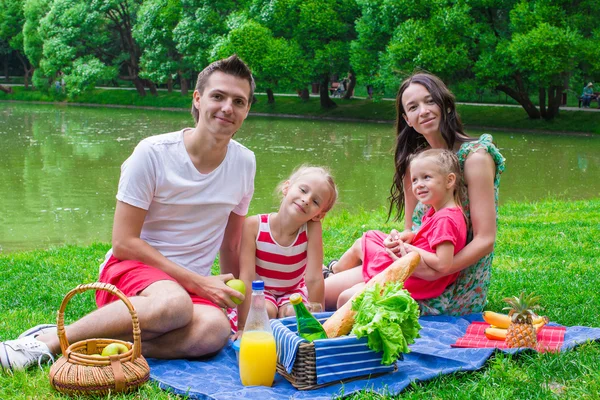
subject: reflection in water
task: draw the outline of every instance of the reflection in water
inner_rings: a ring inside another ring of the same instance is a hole
[[[191,118],[187,113],[116,109],[27,105],[0,103],[0,145],[2,150],[0,184],[0,251],[4,252],[45,247],[67,243],[88,244],[94,241],[109,242],[120,166],[142,138],[179,129],[190,124]],[[273,190],[298,164],[309,163],[330,166],[340,188],[340,201],[335,209],[379,209],[386,206],[393,172],[392,152],[393,130],[392,125],[307,121],[250,117],[235,138],[256,153],[257,161],[256,189],[250,212],[265,212],[277,209],[278,199]],[[494,133],[494,138],[507,160],[507,167],[502,179],[500,200],[534,200],[551,197],[575,199],[597,197],[600,191],[600,173],[600,138]]]

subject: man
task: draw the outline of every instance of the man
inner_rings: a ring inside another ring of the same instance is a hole
[[[593,84],[594,83],[590,82],[584,87],[582,95],[582,104],[583,108],[589,108],[593,97]]]
[[[232,139],[248,114],[255,86],[250,70],[236,55],[209,65],[200,73],[193,96],[192,112],[197,126],[166,134],[150,137],[140,142],[130,157],[122,166],[114,218],[112,247],[101,268],[99,281],[114,284],[129,297],[137,312],[142,333],[143,353],[146,357],[164,358],[190,358],[213,354],[223,348],[234,326],[223,309],[235,307],[232,296],[243,299],[245,295],[228,287],[224,282],[239,275],[239,250],[242,226],[254,190],[255,160],[253,153]],[[107,292],[100,291],[95,294],[98,309],[67,327],[66,334],[71,343],[93,337],[101,337],[132,340],[131,317],[125,305]],[[0,343],[0,361],[4,369],[25,369],[47,356],[61,353],[55,326],[40,325],[25,332],[16,340]],[[218,250],[222,276],[210,276],[210,270]]]

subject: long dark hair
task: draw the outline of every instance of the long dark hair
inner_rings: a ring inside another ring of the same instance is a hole
[[[404,177],[408,168],[409,156],[427,147],[429,142],[412,127],[407,124],[403,117],[405,113],[402,103],[402,95],[411,84],[420,84],[428,90],[434,102],[440,109],[441,118],[440,127],[441,134],[448,146],[449,151],[453,149],[456,142],[464,142],[473,140],[464,133],[463,124],[456,110],[455,97],[442,80],[432,74],[420,72],[405,79],[400,86],[396,98],[396,123],[395,168],[394,179],[390,191],[390,207],[388,213],[388,221],[395,209],[394,220],[398,220],[402,217],[405,208],[404,187]]]

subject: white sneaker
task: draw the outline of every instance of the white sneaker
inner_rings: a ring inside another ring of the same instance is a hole
[[[48,333],[52,333],[56,334],[57,330],[57,326],[54,324],[40,324],[29,329],[25,331],[18,337],[19,339],[27,337],[31,337],[35,338],[40,335]]]
[[[3,369],[12,371],[19,370],[26,370],[37,362],[40,369],[42,361],[48,359],[55,360],[46,344],[32,337],[26,337],[19,339],[0,342],[0,362]]]

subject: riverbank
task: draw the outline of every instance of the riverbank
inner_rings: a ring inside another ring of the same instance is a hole
[[[512,203],[501,206],[495,260],[487,310],[502,311],[504,297],[532,292],[541,296],[541,313],[548,316],[550,320],[564,325],[598,326],[600,305],[597,289],[600,285],[599,262],[600,246],[597,240],[597,228],[600,224],[600,198],[587,201],[548,201],[532,203]],[[419,399],[426,397],[456,398],[456,393],[468,393],[470,398],[497,400],[518,398],[541,399],[563,396],[570,398],[595,399],[600,391],[600,342],[583,345],[573,350],[555,354],[528,353],[514,356],[499,353],[489,361],[481,371],[440,376],[430,381],[416,384],[403,392],[402,398]],[[47,250],[5,254],[0,254],[0,299],[0,340],[16,337],[20,332],[38,323],[51,323],[66,292],[77,285],[94,281],[97,276],[98,266],[110,244],[95,244],[87,247],[64,246]],[[324,218],[325,260],[339,257],[365,229],[390,230],[395,224],[385,221],[386,212],[382,209],[378,212],[343,212]],[[0,372],[0,398],[66,398],[55,393],[47,382],[48,366],[42,371],[36,368],[30,371],[11,374]],[[67,310],[67,324],[94,309],[93,296],[80,295],[71,301]],[[169,399],[174,397],[162,391],[154,384],[147,384],[137,394],[112,396],[116,399],[146,398]],[[372,395],[361,393],[351,399],[374,399]],[[391,395],[377,398],[392,399]]]
[[[577,134],[600,134],[600,112],[561,110],[559,117],[552,121],[530,120],[522,108],[490,105],[481,105],[459,104],[458,108],[466,129],[497,129],[524,132],[537,132]],[[321,108],[318,98],[311,97],[308,102],[303,102],[298,96],[276,96],[275,104],[268,104],[266,96],[258,94],[256,103],[252,106],[251,115],[264,115],[282,117],[323,119],[328,120],[356,122],[372,122],[392,124],[395,120],[395,107],[393,101],[375,101],[364,99],[333,99],[339,107],[327,110]],[[55,93],[47,94],[36,91],[26,90],[21,87],[15,87],[13,95],[0,92],[0,101],[17,101],[51,103],[92,106],[134,107],[189,112],[191,96],[182,96],[177,92],[169,93],[160,90],[156,96],[139,97],[136,91],[120,89],[97,89],[72,99]]]

